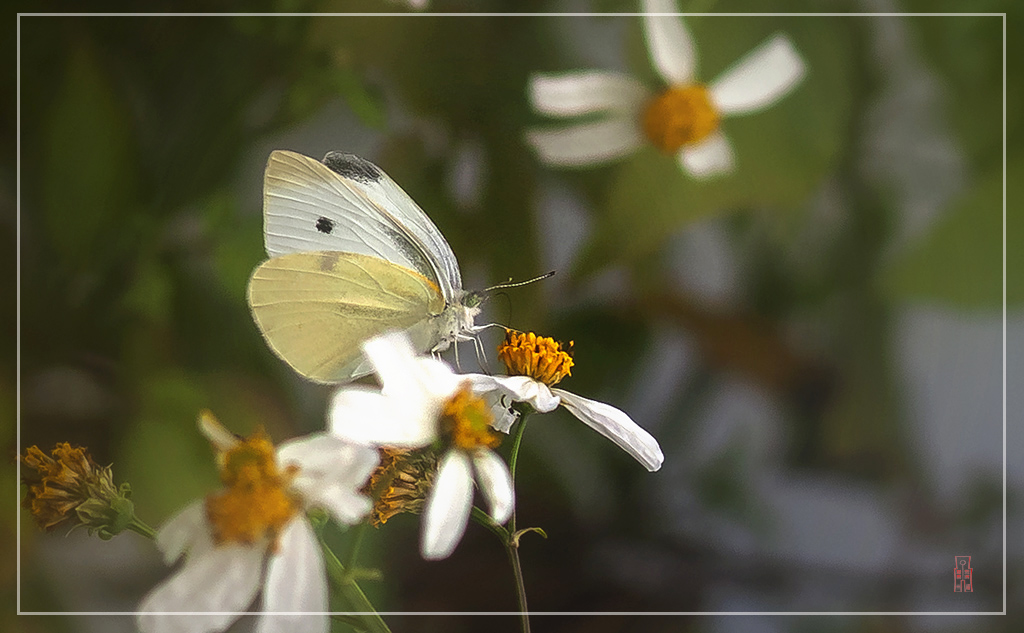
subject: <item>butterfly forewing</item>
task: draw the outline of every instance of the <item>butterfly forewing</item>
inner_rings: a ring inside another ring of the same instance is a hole
[[[332,153],[325,159],[331,166],[294,152],[273,151],[269,159],[265,175],[264,202],[266,250],[270,257],[308,251],[335,251],[374,256],[415,271],[436,284],[446,300],[451,300],[462,287],[457,261],[441,234],[421,209],[391,179],[372,163],[351,155]]]
[[[390,218],[395,224],[404,228],[408,235],[428,252],[432,263],[436,268],[445,296],[451,298],[453,290],[462,290],[461,275],[457,260],[447,241],[429,217],[395,181],[374,164],[356,156],[339,152],[329,152],[323,162],[334,172],[349,178],[349,184],[363,193],[379,210]]]
[[[419,336],[429,338],[429,318],[442,312],[445,302],[440,290],[434,282],[418,272],[373,256],[333,251],[316,251],[286,254],[273,258],[258,266],[250,279],[248,297],[256,322],[275,353],[302,375],[319,382],[344,382],[368,371],[361,359],[360,346],[362,342],[388,330],[412,328]]]

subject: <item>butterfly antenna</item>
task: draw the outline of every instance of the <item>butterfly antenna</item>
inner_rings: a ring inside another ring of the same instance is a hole
[[[484,293],[499,289],[518,287],[522,286],[546,279],[554,275],[556,271],[552,270],[547,273],[525,281],[517,282],[512,282],[511,276],[507,282],[487,288],[482,291]]]

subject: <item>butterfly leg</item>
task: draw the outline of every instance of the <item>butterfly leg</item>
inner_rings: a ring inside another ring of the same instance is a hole
[[[458,350],[459,348],[457,339],[452,346],[454,350],[455,362],[457,369],[461,372],[461,367],[460,363]]]
[[[489,365],[485,349],[483,344],[478,335],[471,336],[479,365],[486,373],[490,374],[488,365]]]

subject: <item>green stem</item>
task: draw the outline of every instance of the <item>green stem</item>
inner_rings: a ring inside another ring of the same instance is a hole
[[[510,536],[509,532],[503,527],[497,524],[488,514],[474,505],[471,510],[471,519],[489,530],[496,535],[503,545],[509,542]]]
[[[126,529],[133,531],[149,539],[155,539],[156,535],[156,531],[151,527],[140,519],[133,517],[131,521],[127,526]]]
[[[515,488],[515,482],[518,454],[521,444],[529,412],[521,412],[520,419],[516,427],[509,459],[509,468],[513,485],[513,491]],[[513,511],[511,516],[509,533],[514,533],[516,530],[516,514],[514,506]]]
[[[330,548],[321,539],[321,547],[323,551],[328,573],[340,594],[345,598],[348,607],[354,607],[354,611],[365,613],[357,617],[360,623],[358,627],[370,633],[390,633],[390,629],[351,576]]]
[[[517,544],[513,544],[511,538],[506,546],[516,585],[516,593],[520,609],[521,627],[522,633],[530,633],[530,629],[529,616],[527,608],[525,588],[521,566],[518,554],[518,548]]]
[[[516,513],[514,505],[507,532],[508,536],[505,545],[513,571],[516,587],[516,592],[521,618],[521,627],[522,633],[530,633],[530,626],[525,588],[521,565],[518,554],[518,536],[516,532]],[[512,481],[513,491],[515,490],[515,481],[518,456],[529,412],[520,410],[520,419],[516,427],[509,459],[509,468]]]
[[[352,542],[345,565],[346,569],[355,569],[359,550],[361,546],[368,524],[367,520],[353,528]]]

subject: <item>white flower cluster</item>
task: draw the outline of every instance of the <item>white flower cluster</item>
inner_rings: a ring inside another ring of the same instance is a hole
[[[657,441],[617,408],[550,387],[528,376],[494,376],[458,373],[437,358],[416,355],[406,334],[395,332],[367,341],[362,348],[380,383],[380,389],[352,385],[337,389],[329,406],[327,432],[287,442],[274,449],[267,440],[236,438],[209,416],[201,417],[200,426],[219,453],[226,493],[191,504],[160,529],[156,542],[168,564],[187,558],[178,571],[143,598],[137,621],[145,633],[222,631],[263,592],[258,631],[328,631],[328,585],[321,548],[304,510],[321,507],[339,524],[352,525],[366,519],[373,502],[362,492],[379,461],[377,448],[410,449],[442,447],[443,454],[423,510],[420,550],[425,559],[449,557],[464,533],[472,505],[474,481],[486,500],[491,518],[500,525],[508,521],[514,508],[513,483],[506,463],[483,441],[473,441],[495,431],[507,432],[515,420],[505,401],[526,402],[542,413],[562,405],[575,416],[617,444],[653,472],[662,466],[663,456]],[[452,410],[463,395],[466,402],[486,403],[486,429],[473,429],[473,411]],[[469,419],[468,428],[452,432],[450,420]],[[254,533],[252,525],[271,526]]]

